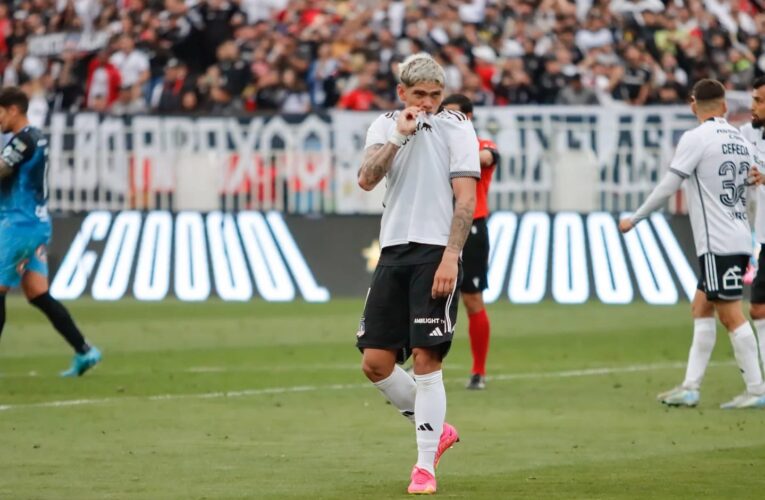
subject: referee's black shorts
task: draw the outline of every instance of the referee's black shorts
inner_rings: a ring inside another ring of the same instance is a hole
[[[480,218],[474,220],[469,234],[463,249],[462,255],[464,276],[460,290],[464,293],[478,293],[488,288],[488,282],[487,277],[489,261],[489,239],[486,218]]]
[[[765,303],[765,248],[760,250],[758,258],[758,269],[751,287],[751,303],[757,304],[761,304]],[[759,348],[764,349],[765,345]]]

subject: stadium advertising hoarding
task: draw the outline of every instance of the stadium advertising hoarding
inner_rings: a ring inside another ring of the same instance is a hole
[[[178,212],[97,211],[87,215],[54,218],[54,240],[50,250],[52,293],[62,300],[88,296],[105,301],[133,297],[139,300],[155,301],[173,297],[183,301],[200,301],[215,297],[228,301],[252,300],[325,302],[333,297],[363,297],[379,255],[379,216],[285,216],[278,212]],[[696,275],[688,217],[655,215],[625,236],[618,232],[616,215],[598,211],[591,214],[499,211],[493,214],[488,223],[491,245],[488,288],[484,295],[486,302],[507,301],[523,305],[549,300],[564,304],[576,304],[594,300],[609,304],[623,304],[638,301],[661,305],[689,299],[695,291]]]
[[[367,127],[380,113],[334,111],[329,114],[249,116],[142,116],[122,117],[82,113],[74,115],[55,113],[49,118],[51,209],[64,211],[144,209],[191,210],[277,210],[289,213],[381,213],[382,190],[367,193],[357,189],[356,176],[363,152]],[[496,141],[501,157],[495,174],[489,201],[494,210],[540,210],[613,211],[635,209],[660,177],[681,134],[697,122],[686,107],[606,108],[598,107],[524,106],[477,108],[474,122],[480,136]],[[592,189],[593,197],[577,196],[589,203],[573,206],[556,203],[556,181],[562,178],[562,170],[574,166],[579,174],[586,168],[594,174],[575,177],[578,190]],[[668,207],[673,211],[684,211],[679,198]]]

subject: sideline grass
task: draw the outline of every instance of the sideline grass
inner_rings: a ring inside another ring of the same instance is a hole
[[[361,302],[340,300],[325,305],[206,302],[202,304],[76,301],[69,305],[77,321],[105,354],[104,364],[80,380],[61,380],[55,375],[69,363],[67,348],[33,308],[11,297],[0,352],[0,416],[0,499],[40,499],[404,498],[409,470],[416,457],[412,428],[364,380],[353,343]],[[567,307],[549,304],[519,307],[503,304],[489,306],[493,325],[490,369],[498,377],[483,394],[462,389],[470,363],[463,315],[446,369],[450,421],[460,429],[463,441],[446,454],[438,473],[440,498],[761,498],[765,475],[765,411],[721,411],[716,406],[743,389],[727,340],[721,332],[698,410],[666,410],[653,400],[656,393],[680,382],[691,335],[687,305],[672,307],[586,305]],[[50,401],[93,400],[69,407],[49,407]],[[197,397],[227,391],[253,391],[231,397]],[[574,373],[595,368],[613,369],[605,374]]]

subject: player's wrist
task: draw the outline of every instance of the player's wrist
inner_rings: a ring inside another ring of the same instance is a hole
[[[387,141],[398,147],[402,147],[404,143],[408,140],[408,136],[396,130]]]
[[[459,258],[461,252],[455,248],[447,247],[446,248],[443,255],[442,260],[452,260],[457,261]]]

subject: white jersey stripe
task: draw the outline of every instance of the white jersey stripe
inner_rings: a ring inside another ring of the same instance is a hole
[[[454,288],[449,296],[446,301],[445,310],[445,316],[446,330],[448,333],[452,333],[455,326],[457,325],[452,325],[450,315],[450,308],[451,304],[456,292],[457,286],[457,280],[455,280]]]

